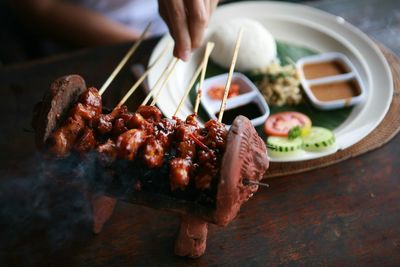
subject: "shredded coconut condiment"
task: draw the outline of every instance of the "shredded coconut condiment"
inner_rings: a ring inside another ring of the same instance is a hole
[[[302,101],[302,94],[300,88],[300,83],[298,75],[296,68],[292,65],[281,66],[277,63],[273,63],[265,68],[259,69],[254,72],[254,74],[263,76],[259,82],[257,82],[257,85],[269,105],[275,106],[292,105],[299,105]]]

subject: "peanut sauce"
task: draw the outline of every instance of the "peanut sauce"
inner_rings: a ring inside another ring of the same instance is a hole
[[[348,71],[345,67],[341,62],[334,60],[336,61],[331,61],[315,63],[310,63],[303,66],[303,70],[305,78],[308,79],[313,79],[320,78],[328,76],[333,76],[348,73]]]
[[[332,101],[336,100],[349,99],[353,97],[358,96],[361,92],[361,91],[357,83],[353,80],[349,81],[346,81],[326,84],[314,85],[310,88],[313,93],[318,100],[323,101]]]

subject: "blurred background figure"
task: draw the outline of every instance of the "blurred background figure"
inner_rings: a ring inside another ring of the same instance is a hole
[[[153,23],[148,37],[164,34],[168,29],[159,14],[157,0],[8,0],[0,6],[2,11],[0,15],[6,22],[1,24],[6,28],[2,33],[10,36],[3,36],[2,40],[9,40],[16,39],[21,45],[20,49],[26,51],[22,57],[33,58],[79,47],[86,47],[132,41],[136,40],[149,22]]]

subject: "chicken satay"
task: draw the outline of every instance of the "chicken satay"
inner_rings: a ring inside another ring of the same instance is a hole
[[[141,134],[151,135],[154,131],[154,127],[153,123],[160,122],[161,120],[161,113],[158,108],[143,106],[139,107],[138,111],[132,114],[128,110],[126,106],[116,107],[110,114],[99,115],[97,122],[97,131],[103,135],[110,133],[114,136],[118,136],[117,140],[119,155],[121,158],[130,159],[138,152],[135,152],[134,146],[127,148],[126,145],[134,143],[139,140],[134,139],[133,136],[137,136],[139,132],[135,131],[130,131],[130,133],[125,134],[128,130],[139,129]],[[151,150],[149,146],[146,151],[147,155],[152,155],[148,158],[149,166],[159,166],[160,164],[159,156],[154,159],[154,155],[159,154],[164,154],[163,148],[156,142],[151,142]],[[141,146],[142,139],[137,145]],[[128,139],[132,137],[132,140]],[[131,151],[134,154],[130,154]]]
[[[84,131],[85,126],[96,116],[101,113],[102,105],[101,101],[101,97],[98,92],[96,88],[92,87],[82,93],[74,107],[71,110],[69,116],[61,127],[60,127],[53,133],[49,139],[50,147],[50,151],[59,157],[63,157],[69,154],[71,150],[80,136]]]
[[[58,157],[63,157],[69,154],[75,142],[78,137],[82,132],[85,124],[81,117],[72,118],[74,117],[68,117],[63,126],[59,128],[50,136],[49,141],[49,151]]]
[[[116,147],[118,152],[118,157],[123,159],[130,160],[134,160],[136,156],[138,151],[145,142],[147,138],[147,134],[145,131],[137,129],[131,129],[118,136],[116,143]]]
[[[95,149],[95,148],[97,144],[94,133],[92,129],[88,127],[85,127],[83,133],[77,141],[74,146],[74,150],[80,153],[84,153],[89,151]]]
[[[127,126],[130,130],[134,128],[144,130],[149,134],[153,134],[154,124],[159,123],[161,120],[162,115],[160,110],[156,107],[152,106],[140,106],[137,110],[127,122]]]
[[[114,120],[113,127],[111,132],[113,136],[118,136],[127,131],[128,131],[128,127],[127,129],[125,122],[123,118],[118,118]]]
[[[185,121],[187,124],[192,125],[198,127],[198,124],[196,120],[197,119],[197,115],[195,114],[190,114],[192,115],[188,115]]]
[[[129,129],[139,129],[144,130],[151,134],[153,129],[153,123],[161,121],[161,113],[158,108],[154,107],[146,106],[140,106],[136,112],[132,114],[128,110],[126,106],[120,106],[122,107],[117,107],[109,114],[104,114],[99,116],[97,120],[97,129],[99,133],[104,135],[111,132],[115,136],[121,134]]]
[[[113,109],[110,113],[106,114],[100,114],[96,117],[94,118],[93,122],[93,126],[99,134],[104,135],[108,134],[109,133],[113,130],[114,122],[116,119],[121,118],[125,119],[127,118],[123,115],[128,116],[125,114],[130,114],[126,106],[120,106],[122,107],[117,107]]]
[[[179,158],[175,158],[170,160],[169,164],[170,170],[170,186],[172,191],[173,191],[179,188],[182,190],[186,190],[185,189],[189,183],[190,177],[189,172],[190,174],[190,169],[192,165],[191,161],[188,159]]]
[[[206,146],[212,149],[219,149],[223,150],[220,152],[223,152],[225,148],[226,143],[226,139],[228,132],[224,124],[221,123],[216,120],[209,120],[209,121],[205,123],[205,130],[207,131],[207,135],[204,137],[204,141],[203,141]]]
[[[194,116],[189,115],[185,122],[177,119],[176,135],[177,141],[177,154],[176,158],[170,160],[170,178],[171,190],[174,190],[178,188],[184,190],[188,184],[190,180],[190,172],[193,168],[193,161],[196,156],[196,143],[191,137],[198,134],[199,128],[196,121]]]
[[[164,146],[163,148],[162,143],[153,136],[149,138],[148,138],[144,147],[143,154],[143,160],[147,166],[147,167],[152,168],[157,168],[162,166],[165,152]]]
[[[198,163],[199,167],[198,169],[199,171],[195,177],[195,185],[197,189],[204,190],[210,187],[213,177],[217,176],[218,170],[217,166],[218,162],[218,158],[214,150],[210,149],[206,151],[202,150],[198,152]]]
[[[145,147],[143,151],[143,159],[146,165],[150,168],[154,168],[161,167],[164,160],[165,152],[168,151],[173,137],[174,129],[174,123],[168,119],[161,119],[161,121],[154,125],[154,135],[147,139]]]
[[[155,135],[157,139],[161,142],[164,147],[169,147],[171,143],[174,136],[175,130],[175,121],[171,120],[167,118],[163,118],[159,123],[155,124]]]
[[[102,113],[102,102],[101,97],[96,88],[92,87],[83,92],[80,96],[77,102],[71,110],[69,116],[74,118],[81,117],[85,121],[87,125],[92,125],[92,120],[98,116]]]
[[[96,150],[98,153],[98,158],[100,162],[103,166],[108,166],[110,165],[117,159],[118,153],[115,142],[111,139],[108,139],[106,142],[97,146]]]
[[[205,134],[202,139],[202,141],[207,148],[205,149],[201,147],[197,154],[198,162],[199,166],[197,175],[195,177],[195,184],[197,189],[204,190],[210,187],[213,177],[217,176],[221,159],[221,155],[225,152],[226,140],[228,132],[225,127],[225,125],[215,120],[211,120],[205,123]]]
[[[154,106],[140,105],[142,106],[139,106],[136,112],[142,115],[146,120],[150,122],[157,123],[161,121],[162,115],[161,111],[156,107]]]
[[[96,88],[92,87],[91,87],[83,93],[80,97],[78,101],[79,102],[83,104],[91,113],[92,118],[102,112],[102,101],[101,96]]]
[[[153,132],[153,127],[154,129],[153,123],[150,122],[145,119],[140,113],[136,112],[132,115],[132,116],[126,123],[127,128],[130,129],[140,129],[145,131],[149,134],[152,134]]]
[[[95,128],[98,133],[102,135],[104,135],[112,131],[113,127],[113,122],[112,124],[113,119],[110,114],[102,114],[96,119],[95,126],[96,124]]]
[[[128,126],[131,123],[129,123],[134,116],[134,113],[129,112],[128,108],[125,106],[120,106],[118,114],[115,115],[115,119],[114,119],[112,132],[111,132],[113,136],[117,136],[125,132],[130,129],[133,129]]]

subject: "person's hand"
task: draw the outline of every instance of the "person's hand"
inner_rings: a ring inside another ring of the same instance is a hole
[[[201,46],[205,29],[207,26],[212,13],[218,3],[218,0],[175,0],[171,1],[165,0],[158,0],[160,14],[168,26],[171,35],[175,41],[174,56],[178,57],[185,61],[189,59],[192,50]]]

